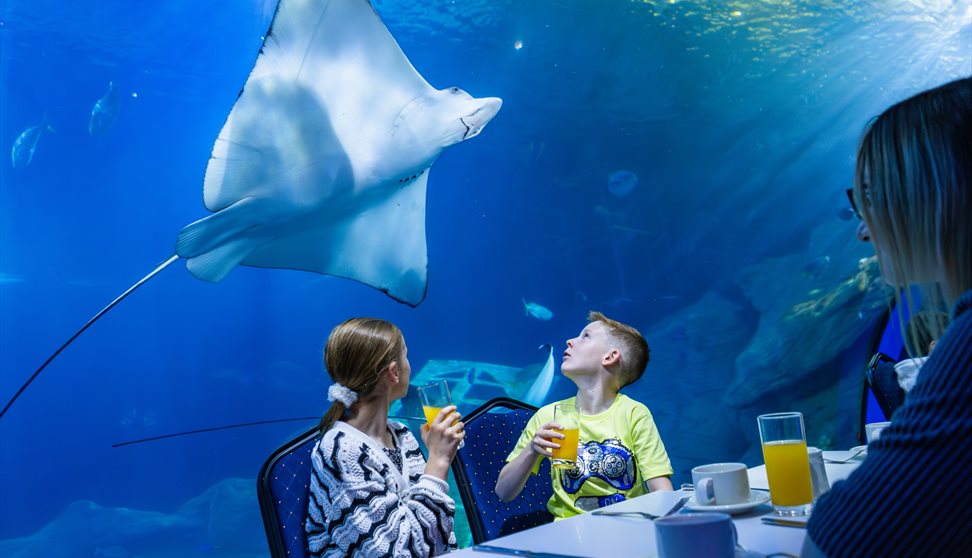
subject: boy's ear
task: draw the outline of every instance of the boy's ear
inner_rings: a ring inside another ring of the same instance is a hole
[[[613,348],[605,354],[602,358],[602,366],[609,367],[620,363],[621,358],[621,354],[619,350],[615,348]]]

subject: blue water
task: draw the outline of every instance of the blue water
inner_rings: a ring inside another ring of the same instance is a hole
[[[480,136],[446,151],[430,173],[427,206],[429,292],[423,304],[412,309],[358,283],[304,272],[240,267],[218,285],[197,281],[178,264],[160,274],[83,335],[46,370],[0,423],[0,556],[96,556],[265,556],[252,479],[270,451],[315,421],[249,428],[114,448],[114,443],[187,430],[258,420],[320,415],[325,407],[321,350],[329,328],[353,314],[389,318],[403,328],[415,373],[431,361],[456,360],[522,367],[543,362],[542,342],[559,348],[582,328],[589,308],[639,327],[653,349],[646,376],[626,392],[650,406],[676,469],[676,485],[695,464],[721,459],[760,463],[754,416],[764,411],[804,410],[810,442],[827,448],[856,446],[863,354],[884,303],[874,267],[860,263],[872,250],[854,239],[855,220],[842,220],[857,138],[867,120],[889,104],[932,85],[972,73],[972,8],[967,1],[848,2],[405,1],[383,0],[374,4],[413,65],[432,84],[505,99],[503,108]],[[203,175],[215,139],[252,65],[276,6],[272,1],[173,0],[162,3],[7,0],[0,7],[0,152],[7,153],[22,130],[48,119],[57,133],[42,133],[29,166],[0,165],[0,400],[5,403],[36,367],[90,316],[172,254],[179,228],[206,215],[201,196]],[[181,506],[218,484],[225,527],[132,528],[132,510],[198,518]],[[89,115],[112,81],[122,100],[118,116],[102,136],[88,134]],[[637,187],[621,199],[611,193],[608,181],[618,170],[636,174]],[[554,318],[544,322],[524,313],[522,299],[551,309]],[[559,377],[548,400],[569,395],[570,383]],[[856,296],[848,282],[860,272],[870,287]],[[105,510],[79,513],[87,500]],[[820,331],[840,331],[839,344]]]

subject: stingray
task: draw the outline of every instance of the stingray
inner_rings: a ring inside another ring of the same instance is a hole
[[[87,328],[130,293],[177,260],[185,258],[190,274],[210,282],[222,281],[237,265],[304,270],[351,279],[369,285],[410,306],[418,306],[426,295],[428,262],[425,232],[425,201],[430,168],[445,148],[478,135],[503,104],[499,98],[474,98],[458,87],[435,89],[415,70],[367,0],[280,0],[256,62],[215,142],[204,178],[203,198],[210,215],[186,226],[178,235],[175,254],[101,310],[46,360],[0,411],[0,419],[23,391],[54,358]]]

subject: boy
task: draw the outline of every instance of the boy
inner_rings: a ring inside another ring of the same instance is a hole
[[[552,469],[553,493],[547,507],[558,520],[653,491],[674,490],[670,478],[673,472],[666,451],[647,407],[619,393],[620,389],[640,379],[649,359],[649,346],[636,329],[592,311],[588,317],[589,323],[576,338],[567,341],[560,371],[578,386],[578,395],[558,403],[576,404],[580,411],[580,434],[577,468],[556,468]],[[543,457],[552,458],[551,449],[560,447],[558,442],[564,438],[561,425],[552,422],[554,403],[538,410],[528,423],[499,476],[494,492],[506,503],[519,495],[531,473],[536,474]]]

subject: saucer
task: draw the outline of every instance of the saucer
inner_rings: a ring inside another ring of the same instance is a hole
[[[867,453],[868,445],[860,445],[862,446],[857,446],[850,449],[849,452],[853,454],[853,453],[858,452],[851,460],[862,460],[867,457]]]
[[[751,510],[757,506],[770,501],[770,497],[769,492],[765,491],[751,490],[749,497],[746,501],[733,504],[726,504],[720,505],[716,504],[706,505],[698,504],[693,494],[684,506],[684,508],[695,511],[724,512],[731,514],[743,513]]]

